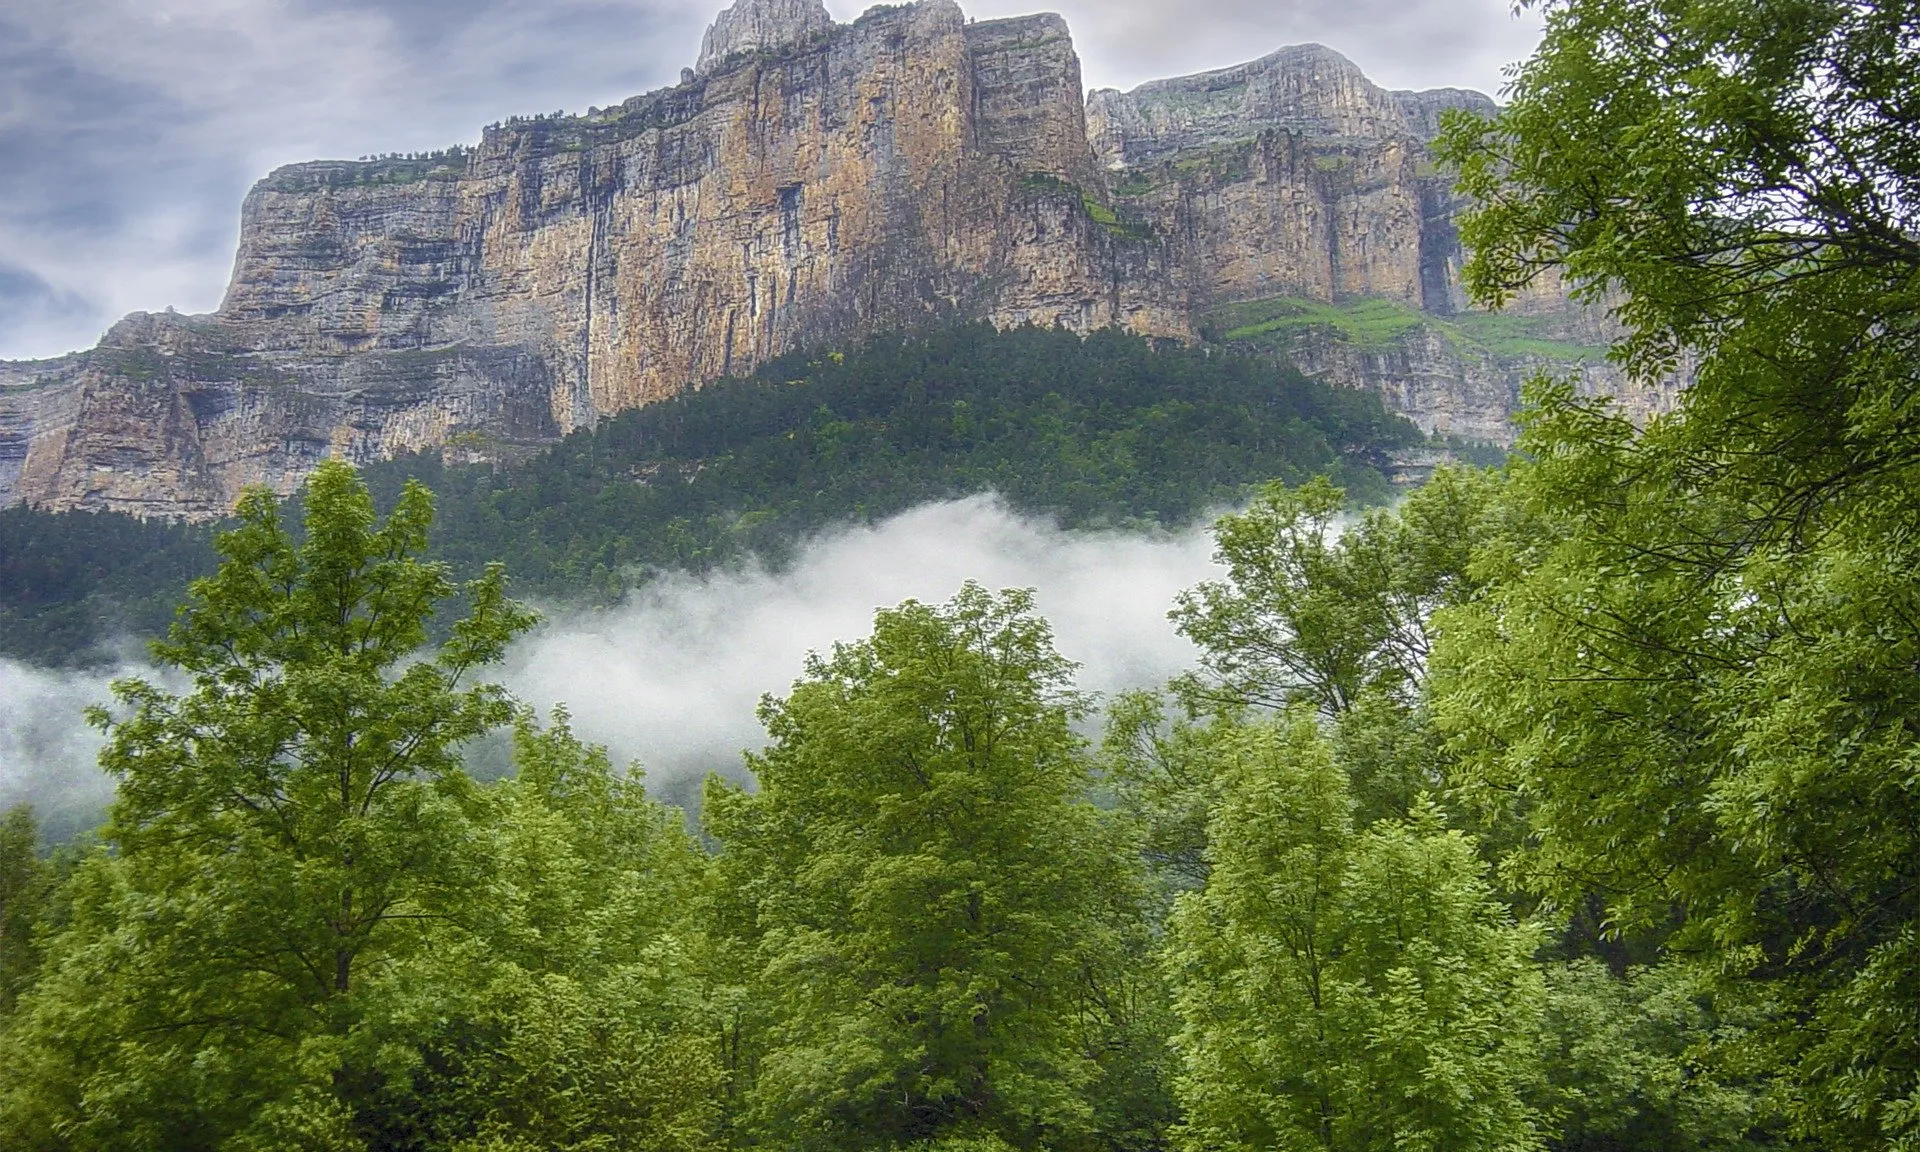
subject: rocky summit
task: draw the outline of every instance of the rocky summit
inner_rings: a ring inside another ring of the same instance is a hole
[[[848,25],[835,24],[818,0],[741,0],[718,17],[681,84],[582,115],[518,119],[486,128],[478,144],[423,157],[297,164],[269,173],[244,200],[239,254],[224,302],[213,315],[133,314],[91,350],[49,361],[0,364],[0,502],[202,518],[225,514],[246,484],[290,491],[323,458],[367,461],[417,449],[480,460],[522,454],[603,416],[668,396],[792,350],[950,318],[1126,330],[1187,341],[1207,339],[1271,353],[1340,383],[1375,389],[1427,429],[1504,444],[1521,379],[1544,365],[1583,372],[1587,385],[1649,410],[1667,397],[1631,390],[1598,355],[1605,328],[1548,287],[1496,317],[1465,309],[1451,185],[1427,154],[1444,109],[1494,107],[1475,92],[1386,92],[1328,48],[1299,46],[1235,68],[1086,97],[1068,27],[1055,15],[971,22],[952,0],[877,7]]]
[[[828,35],[833,27],[833,21],[821,0],[741,0],[721,13],[706,33],[694,72],[703,75],[723,69],[747,53],[776,53]]]

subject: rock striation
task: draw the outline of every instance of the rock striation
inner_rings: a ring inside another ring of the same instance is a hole
[[[486,129],[477,145],[419,158],[298,164],[272,172],[247,195],[233,276],[221,309],[208,317],[134,314],[86,354],[0,367],[0,501],[200,518],[224,513],[249,483],[291,491],[321,458],[364,461],[424,448],[475,460],[512,457],[619,410],[660,399],[800,347],[953,317],[1195,339],[1214,310],[1254,299],[1389,300],[1440,318],[1460,310],[1452,195],[1425,153],[1445,107],[1491,108],[1477,93],[1387,93],[1331,50],[1304,45],[1234,69],[1086,97],[1068,26],[1056,15],[970,22],[952,0],[876,8],[849,24],[834,24],[818,0],[737,0],[708,30],[697,64],[678,85],[583,115],[518,119]],[[1342,382],[1378,389],[1427,424],[1503,439],[1518,366],[1444,363],[1447,341],[1430,341],[1415,381],[1384,358],[1300,346],[1295,357]],[[1565,302],[1553,293],[1536,302],[1540,316],[1567,323]],[[1433,388],[1450,370],[1473,386]]]
[[[1448,110],[1491,115],[1498,107],[1484,94],[1464,90],[1392,91],[1377,86],[1346,58],[1323,46],[1307,43],[1232,68],[1146,84],[1129,92],[1098,90],[1088,100],[1089,139],[1108,176],[1117,211],[1145,222],[1172,240],[1196,326],[1202,335],[1253,351],[1274,353],[1309,375],[1378,392],[1390,407],[1431,433],[1500,445],[1511,444],[1524,380],[1543,372],[1573,377],[1584,393],[1613,396],[1637,419],[1670,409],[1674,388],[1637,386],[1600,354],[1618,334],[1606,315],[1573,304],[1559,283],[1541,283],[1510,305],[1496,326],[1468,307],[1459,276],[1465,254],[1453,219],[1464,206],[1429,153]],[[1243,321],[1289,312],[1288,302],[1357,306],[1387,320],[1392,334],[1349,333],[1337,323],[1265,325]]]

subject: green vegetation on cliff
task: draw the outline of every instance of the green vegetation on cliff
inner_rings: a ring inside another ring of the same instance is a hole
[[[1434,330],[1453,345],[1505,359],[1532,357],[1567,362],[1597,362],[1607,358],[1606,346],[1571,342],[1557,331],[1560,320],[1503,312],[1470,311],[1441,316],[1398,301],[1370,298],[1334,304],[1295,297],[1275,297],[1233,304],[1215,310],[1202,321],[1201,330],[1208,339],[1251,349],[1268,349],[1284,353],[1298,336],[1309,331],[1330,332],[1343,342],[1368,350],[1387,349],[1423,329]]]
[[[440,495],[435,554],[466,576],[504,555],[518,587],[543,597],[609,599],[657,570],[705,568],[756,554],[776,562],[804,534],[844,520],[869,521],[933,500],[995,490],[1021,511],[1054,516],[1069,524],[1183,523],[1269,479],[1333,475],[1365,501],[1390,492],[1379,468],[1389,450],[1420,442],[1412,426],[1385,413],[1375,396],[1319,384],[1254,359],[1168,346],[1109,331],[1084,339],[1063,331],[967,326],[915,335],[879,337],[846,352],[798,354],[770,362],[755,373],[604,421],[513,467],[445,466],[433,455],[371,465],[367,478],[382,503],[392,502],[407,478],[423,480]],[[99,645],[117,634],[155,635],[190,577],[211,569],[207,531],[106,516],[52,515],[16,509],[0,518],[0,653],[52,664],[100,657]]]

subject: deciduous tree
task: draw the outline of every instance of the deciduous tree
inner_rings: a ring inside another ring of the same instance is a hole
[[[1602,889],[1614,925],[1677,927],[1672,946],[1719,956],[1732,993],[1769,1005],[1776,1026],[1751,1033],[1738,1052],[1775,1073],[1773,1102],[1801,1138],[1832,1148],[1920,1147],[1920,759],[1915,580],[1920,501],[1920,52],[1911,5],[1838,0],[1547,0],[1543,47],[1517,74],[1508,106],[1490,123],[1455,122],[1445,147],[1480,206],[1464,223],[1470,285],[1494,304],[1549,270],[1624,322],[1619,360],[1644,379],[1676,372],[1688,386],[1678,413],[1641,429],[1564,388],[1539,390],[1513,498],[1532,526],[1497,543],[1482,558],[1500,591],[1445,618],[1435,709],[1467,763],[1461,777],[1532,824],[1514,873],[1566,907]]]
[[[356,1147],[352,1101],[342,1095],[348,1047],[370,994],[466,921],[487,874],[484,798],[461,767],[460,745],[512,717],[512,703],[499,687],[469,682],[532,618],[507,596],[499,568],[465,588],[471,611],[436,650],[423,651],[430,616],[455,590],[440,567],[420,560],[432,511],[426,491],[411,487],[381,524],[366,490],[347,465],[323,464],[309,483],[302,537],[280,523],[278,501],[262,490],[242,499],[238,527],[220,538],[221,570],[195,587],[158,659],[191,681],[181,696],[139,679],[116,684],[121,712],[95,714],[110,736],[101,764],[120,781],[104,851],[83,864],[74,886],[72,916],[10,1042],[6,1113],[16,1144],[132,1148]]]
[[[1348,778],[1312,715],[1298,707],[1280,720],[1246,725],[1221,747],[1220,794],[1207,839],[1213,867],[1204,890],[1182,896],[1172,924],[1168,958],[1179,1013],[1177,1094],[1185,1110],[1178,1142],[1192,1150],[1535,1149],[1543,1136],[1522,1092],[1539,1074],[1538,1027],[1544,991],[1531,955],[1538,940],[1493,893],[1471,839],[1447,829],[1437,808],[1421,804],[1410,817],[1356,828]]]
[[[721,842],[720,874],[745,899],[736,926],[762,1007],[746,1064],[748,1132],[760,1141],[801,1148],[890,1147],[937,1139],[990,1138],[1020,1148],[1084,1143],[1095,1120],[1089,1093],[1108,1062],[1134,1058],[1110,1048],[1129,1012],[1116,920],[1137,888],[1128,845],[1116,846],[1107,823],[1088,800],[1089,762],[1071,725],[1084,705],[1067,687],[1069,670],[1024,591],[992,595],[971,584],[944,607],[911,602],[878,613],[872,637],[813,660],[791,693],[762,707],[773,745],[751,761],[760,789],[752,794],[717,784],[708,793],[708,825]]]

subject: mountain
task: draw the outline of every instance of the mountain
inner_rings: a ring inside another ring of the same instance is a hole
[[[1295,47],[1238,68],[1085,97],[1069,30],[1057,15],[971,22],[951,0],[876,7],[848,25],[835,24],[817,0],[740,0],[718,18],[681,84],[578,116],[531,117],[488,127],[477,146],[421,156],[292,165],[269,174],[246,197],[234,275],[213,315],[133,314],[91,351],[48,361],[0,365],[0,502],[205,519],[223,514],[247,483],[289,491],[323,457],[368,461],[435,449],[452,461],[517,459],[573,430],[802,349],[953,319],[1125,331],[1189,342],[1207,336],[1294,361],[1327,381],[1374,389],[1426,429],[1503,443],[1519,379],[1539,364],[1586,364],[1593,389],[1624,390],[1594,354],[1605,333],[1551,291],[1498,318],[1463,313],[1450,187],[1426,154],[1442,108],[1491,109],[1477,93],[1388,93],[1327,48]]]

